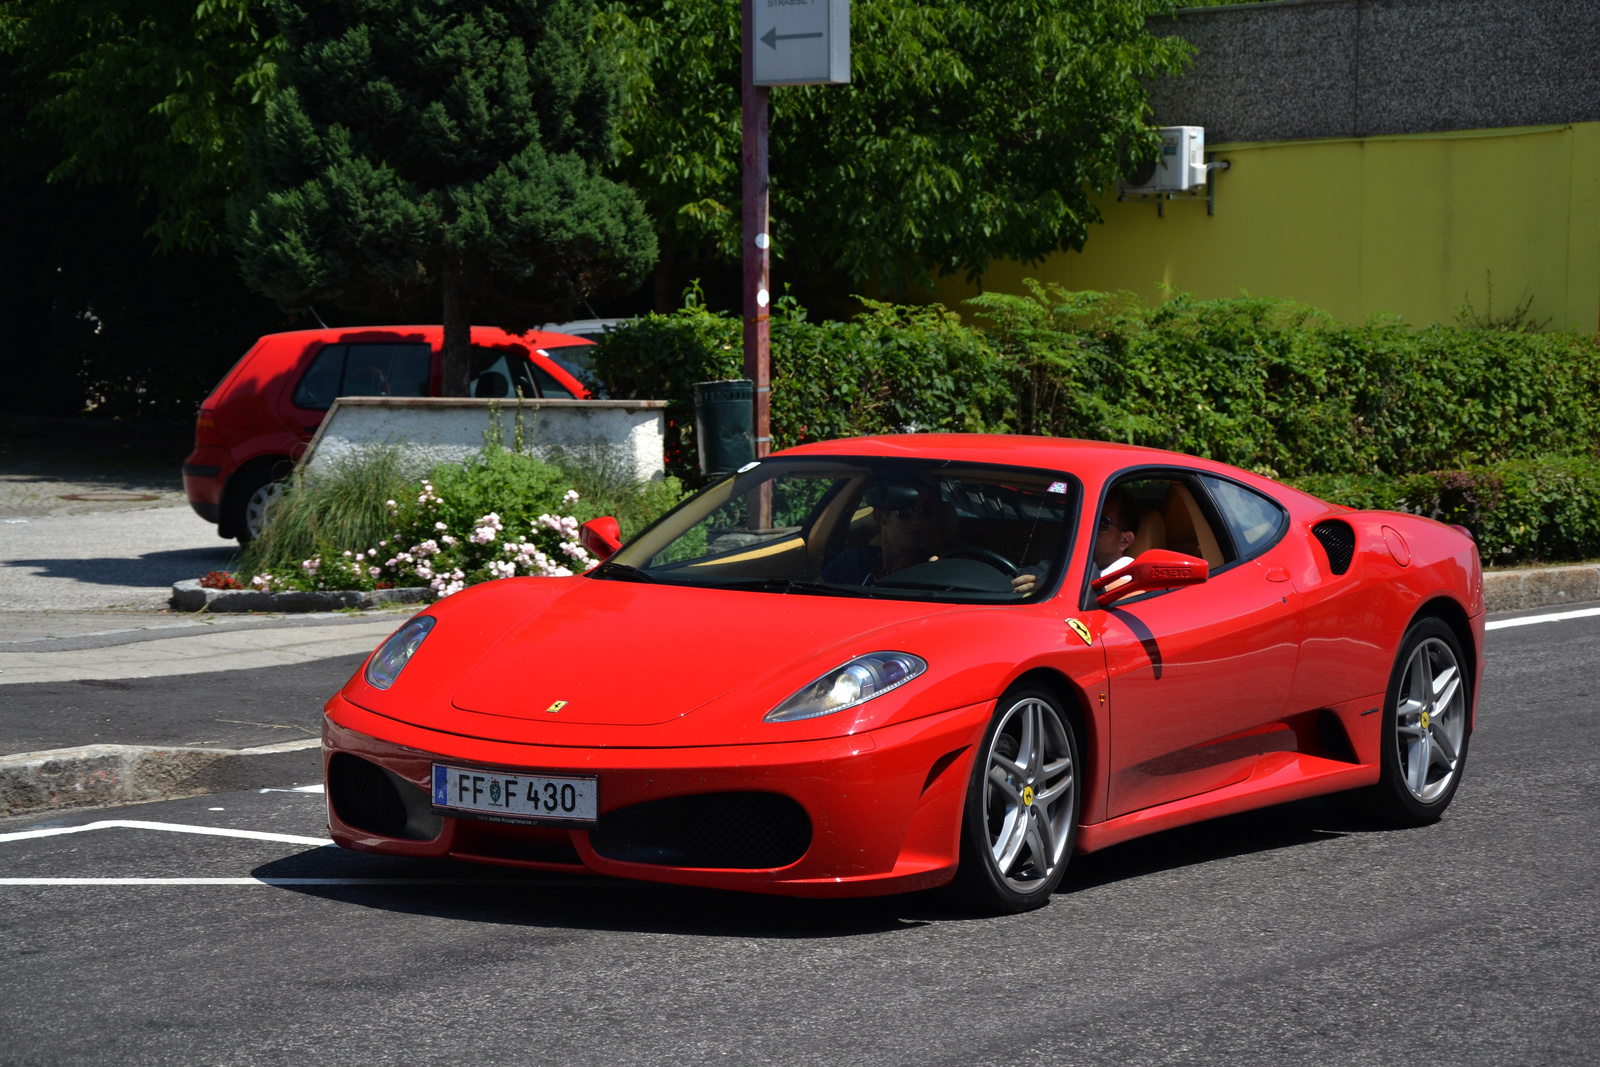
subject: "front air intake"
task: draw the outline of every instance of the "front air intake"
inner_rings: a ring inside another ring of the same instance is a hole
[[[1352,562],[1355,546],[1355,536],[1351,527],[1343,521],[1329,519],[1313,525],[1312,532],[1325,549],[1333,574],[1342,575],[1347,572]]]
[[[769,869],[787,866],[803,857],[811,842],[812,826],[804,809],[796,801],[775,793],[742,792],[709,794],[645,802],[602,815],[589,840],[601,856],[619,861],[703,868],[740,869]]]
[[[352,828],[389,837],[404,837],[408,819],[406,807],[397,789],[380,767],[368,761],[346,753],[337,753],[331,759],[328,771],[328,795],[339,819]]]

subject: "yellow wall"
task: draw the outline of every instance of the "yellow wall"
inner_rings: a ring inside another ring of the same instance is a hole
[[[1132,290],[1150,302],[1161,298],[1163,286],[1209,298],[1248,294],[1287,298],[1320,307],[1349,322],[1359,322],[1376,313],[1397,313],[1410,323],[1450,322],[1468,294],[1481,312],[1485,303],[1485,271],[1491,272],[1497,315],[1532,294],[1531,315],[1557,329],[1600,329],[1600,122],[1576,125],[1332,140],[1214,145],[1212,151],[1232,168],[1217,177],[1216,215],[1207,217],[1203,199],[1174,198],[1160,218],[1152,201],[1101,201],[1104,223],[1092,226],[1083,253],[1059,253],[1029,268],[1012,261],[997,263],[982,282],[988,290],[1021,292],[1021,278],[1031,276],[1077,289]],[[937,297],[953,307],[975,290],[955,277],[939,284]]]

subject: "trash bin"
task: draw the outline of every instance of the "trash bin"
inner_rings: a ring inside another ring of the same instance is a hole
[[[694,383],[696,437],[700,470],[707,475],[732,472],[755,459],[752,428],[753,418],[753,382],[747,379]]]

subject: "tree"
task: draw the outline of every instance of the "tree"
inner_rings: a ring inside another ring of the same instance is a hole
[[[780,88],[772,92],[771,150],[774,251],[787,273],[818,286],[878,284],[898,292],[906,282],[929,283],[936,274],[981,275],[998,256],[1036,261],[1058,248],[1081,248],[1096,213],[1091,195],[1109,185],[1132,158],[1152,150],[1145,80],[1181,69],[1190,51],[1186,42],[1149,33],[1146,17],[1172,8],[1160,0],[853,0],[851,85]],[[603,14],[601,27],[626,73],[620,174],[641,191],[666,248],[680,255],[736,257],[739,246],[739,5],[721,0],[617,0]]]
[[[182,249],[220,252],[223,206],[230,193],[248,181],[243,148],[247,132],[259,123],[262,106],[272,90],[277,40],[262,31],[271,20],[260,0],[165,0],[0,0],[0,51],[10,55],[10,75],[4,84],[9,106],[51,136],[49,182],[126,188],[143,213],[160,252]]]
[[[592,0],[330,0],[313,4],[278,0],[276,8],[286,44],[274,97],[252,157],[259,181],[229,209],[247,283],[289,307],[324,301],[367,303],[429,291],[442,300],[445,394],[466,395],[473,308],[513,331],[568,312],[590,293],[635,285],[655,260],[656,239],[636,195],[599,173],[612,154],[617,79],[606,55],[591,45]]]

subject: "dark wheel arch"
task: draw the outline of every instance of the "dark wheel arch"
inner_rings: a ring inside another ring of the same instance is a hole
[[[266,455],[256,457],[243,464],[232,473],[225,484],[219,507],[218,534],[224,538],[240,538],[244,531],[242,518],[244,506],[251,494],[264,483],[284,479],[293,470],[294,460],[286,455]]]

